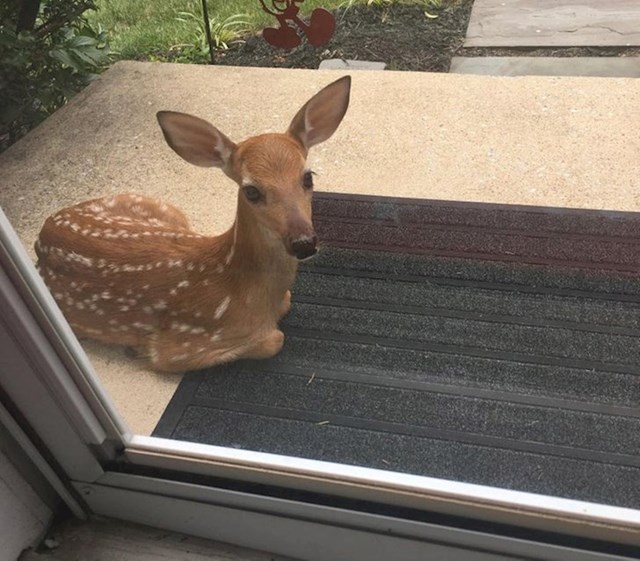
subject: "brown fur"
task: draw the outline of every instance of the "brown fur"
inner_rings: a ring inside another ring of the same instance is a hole
[[[177,371],[200,368],[240,358],[266,358],[278,353],[285,338],[276,325],[290,305],[290,288],[297,270],[297,259],[292,255],[296,240],[315,238],[311,220],[311,192],[302,186],[308,147],[326,139],[338,126],[348,105],[349,81],[343,77],[314,96],[295,117],[287,133],[259,135],[236,145],[211,125],[199,119],[178,113],[160,113],[159,119],[168,143],[180,156],[197,165],[218,166],[241,186],[248,181],[260,187],[263,199],[256,205],[239,192],[236,220],[232,228],[220,236],[208,237],[192,232],[184,215],[177,209],[150,198],[128,194],[88,201],[62,210],[47,219],[36,243],[38,268],[74,331],[80,336],[133,347],[158,370]]]

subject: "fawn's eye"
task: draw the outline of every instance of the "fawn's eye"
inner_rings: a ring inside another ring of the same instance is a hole
[[[310,171],[304,173],[303,180],[303,187],[306,189],[312,189],[313,187],[313,177],[314,173]]]
[[[252,185],[248,185],[243,187],[243,191],[247,199],[251,202],[255,203],[259,201],[264,197],[258,188]]]

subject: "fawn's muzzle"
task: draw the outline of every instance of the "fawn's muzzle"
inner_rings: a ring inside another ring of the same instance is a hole
[[[313,236],[304,236],[292,241],[290,244],[290,253],[300,260],[303,260],[316,254],[317,250],[317,238],[314,234]]]

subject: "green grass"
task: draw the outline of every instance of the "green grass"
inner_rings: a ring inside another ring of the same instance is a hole
[[[140,58],[154,58],[154,53],[165,53],[178,47],[197,44],[202,32],[198,27],[201,14],[201,0],[96,0],[98,11],[88,13],[90,22],[94,25],[99,24],[109,32],[111,46],[123,59]],[[213,20],[223,21],[233,15],[244,14],[248,22],[247,27],[257,30],[266,24],[275,24],[276,20],[262,11],[258,0],[208,0],[209,17]],[[307,0],[301,5],[302,13],[308,13],[318,6],[331,10],[346,2],[344,0]],[[190,12],[199,18],[183,18],[191,21],[184,22],[178,20],[180,12]],[[355,0],[359,3],[367,0]]]

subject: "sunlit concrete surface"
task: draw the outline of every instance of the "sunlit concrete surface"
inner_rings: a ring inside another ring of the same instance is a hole
[[[453,57],[450,69],[451,73],[503,76],[579,76],[602,77],[625,77],[640,78],[640,57],[529,57],[525,56],[509,57]]]

